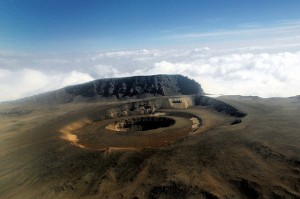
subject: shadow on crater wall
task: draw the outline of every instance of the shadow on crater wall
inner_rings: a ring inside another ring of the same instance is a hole
[[[160,128],[167,127],[171,126],[175,124],[175,120],[171,118],[165,117],[138,117],[136,118],[128,119],[120,121],[116,121],[115,123],[116,129],[121,129],[124,131],[130,131],[128,132],[137,131],[145,131]]]

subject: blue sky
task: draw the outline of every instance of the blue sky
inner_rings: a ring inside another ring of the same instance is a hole
[[[169,47],[179,47],[211,42],[206,38],[202,38],[195,41],[169,39],[175,36],[188,34],[247,29],[262,26],[277,26],[286,21],[300,20],[300,0],[253,0],[249,1],[237,0],[183,0],[132,0],[128,1],[122,0],[46,0],[9,0],[0,2],[0,49],[5,50],[55,52],[101,51],[148,48]]]
[[[206,93],[221,94],[254,95],[265,97],[284,97],[299,95],[300,73],[300,1],[296,0],[79,0],[0,0],[0,101],[12,100],[60,88],[69,85],[81,83],[101,78],[120,77],[136,75],[169,74],[182,74],[194,79],[200,83]]]

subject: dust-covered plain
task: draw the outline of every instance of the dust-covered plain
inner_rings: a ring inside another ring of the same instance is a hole
[[[289,98],[275,98],[265,99],[254,97],[224,96],[217,99],[231,105],[247,115],[241,118],[241,123],[230,125],[238,118],[223,111],[218,112],[213,106],[192,104],[188,107],[168,107],[161,102],[176,98],[155,98],[155,100],[138,100],[134,102],[93,102],[60,104],[47,106],[35,104],[22,105],[7,103],[1,103],[0,146],[0,198],[194,198],[299,198],[300,178],[300,133],[300,101],[299,97]],[[123,119],[135,117],[170,117],[177,121],[173,126],[142,131],[115,131],[105,127]],[[199,118],[198,123],[189,117]],[[116,118],[111,114],[117,114]]]

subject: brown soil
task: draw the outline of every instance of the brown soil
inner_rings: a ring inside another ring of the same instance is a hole
[[[133,115],[123,116],[131,112],[123,109],[127,102],[115,103],[70,103],[50,106],[1,104],[0,113],[0,198],[126,198],[130,199],[159,198],[300,198],[300,121],[300,100],[296,98],[282,99],[265,99],[235,96],[224,96],[219,99],[247,113],[247,117],[241,118],[241,122],[230,126],[237,118],[226,113],[209,106],[198,106],[185,109],[159,109],[160,117],[169,117],[177,120],[175,124],[166,128],[161,128],[140,132],[115,132],[105,128],[109,124],[119,121],[119,117],[112,118],[108,113],[121,114],[123,118],[142,117],[152,111],[145,111],[145,104]],[[195,118],[201,118],[201,126],[193,131],[189,113]]]

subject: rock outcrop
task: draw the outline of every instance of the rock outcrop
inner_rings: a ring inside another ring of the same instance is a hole
[[[127,97],[139,96],[148,95],[156,96],[157,95],[166,96],[184,94],[182,95],[197,94],[203,94],[201,87],[197,82],[186,77],[179,75],[155,75],[151,76],[140,76],[120,78],[103,79],[97,80],[83,84],[72,86],[66,87],[65,90],[67,93],[75,96],[94,97],[94,96],[109,97],[115,96],[117,99]]]

